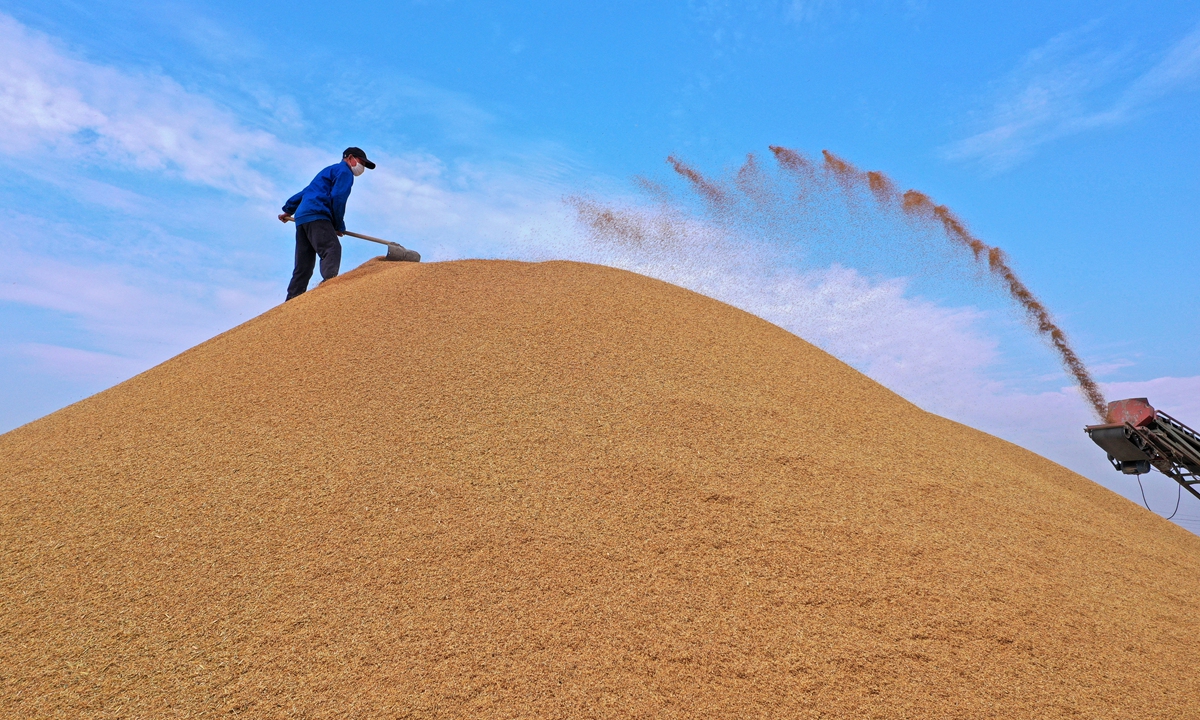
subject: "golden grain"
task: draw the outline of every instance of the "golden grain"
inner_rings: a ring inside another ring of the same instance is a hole
[[[466,261],[423,265],[373,262],[98,395],[0,437],[0,708],[4,717],[540,717],[919,718],[1186,717],[1200,714],[1197,682],[1199,539],[1053,463],[1000,440],[925,412],[776,326],[710,299],[628,272],[581,264]]]

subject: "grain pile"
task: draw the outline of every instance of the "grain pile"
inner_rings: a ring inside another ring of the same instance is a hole
[[[424,265],[371,263],[103,393],[0,437],[0,714],[6,717],[911,717],[1180,717],[1200,715],[1200,685],[1193,668],[1200,637],[1200,539],[1035,454],[920,410],[807,343],[761,320],[688,291],[626,272],[578,263],[469,262]]]

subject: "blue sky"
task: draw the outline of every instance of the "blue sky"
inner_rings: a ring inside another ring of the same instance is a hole
[[[749,239],[705,234],[704,217],[694,217],[696,237],[720,249],[726,269],[689,257],[637,257],[595,248],[580,235],[562,198],[577,195],[637,206],[633,175],[669,179],[668,153],[718,177],[775,143],[816,155],[824,148],[950,205],[985,241],[1006,248],[1022,277],[1044,299],[1113,397],[1142,394],[1192,425],[1200,422],[1200,300],[1186,282],[1199,266],[1200,10],[1191,2],[939,3],[925,0],[629,3],[160,3],[0,2],[0,330],[0,356],[8,381],[0,391],[1,432],[121,381],[278,303],[290,272],[292,235],[272,218],[278,206],[348,145],[361,145],[381,166],[356,184],[347,218],[350,228],[395,239],[436,260],[462,257],[573,258],[604,261],[668,279],[731,302],[803,335],[924,407],[1026,445],[1132,498],[1137,486],[1110,471],[1079,430],[1089,416],[1052,356],[994,291],[894,264],[874,264],[834,229],[823,254],[782,260]],[[1156,477],[1146,484],[1153,506],[1173,505],[1173,486]],[[346,269],[374,255],[374,248],[347,244]],[[1180,510],[1187,526],[1200,529],[1200,502]],[[907,233],[876,217],[862,233]]]

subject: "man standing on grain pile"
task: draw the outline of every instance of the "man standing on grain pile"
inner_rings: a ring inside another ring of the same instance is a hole
[[[345,150],[341,162],[323,169],[306,188],[289,199],[282,208],[284,212],[277,217],[285,223],[294,217],[296,233],[295,267],[287,292],[286,300],[290,300],[306,291],[314,269],[316,257],[321,257],[320,271],[323,281],[338,276],[342,249],[339,239],[345,232],[344,215],[346,203],[351,191],[355,177],[376,166],[359,147],[350,147]]]

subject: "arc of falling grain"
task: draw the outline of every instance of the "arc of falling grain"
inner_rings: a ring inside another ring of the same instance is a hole
[[[846,190],[865,189],[884,207],[899,207],[905,214],[918,219],[939,224],[950,240],[970,251],[975,261],[986,266],[988,270],[1005,288],[1010,298],[1020,307],[1039,335],[1048,341],[1098,417],[1104,420],[1107,409],[1105,398],[1085,364],[1071,346],[1065,333],[1054,321],[1048,309],[1016,274],[1002,249],[985,243],[970,232],[965,223],[946,206],[937,204],[927,195],[913,189],[900,193],[889,177],[878,171],[863,172],[850,163],[823,149],[823,168]],[[779,146],[770,146],[781,167],[788,171],[810,178],[815,165],[798,152]]]

